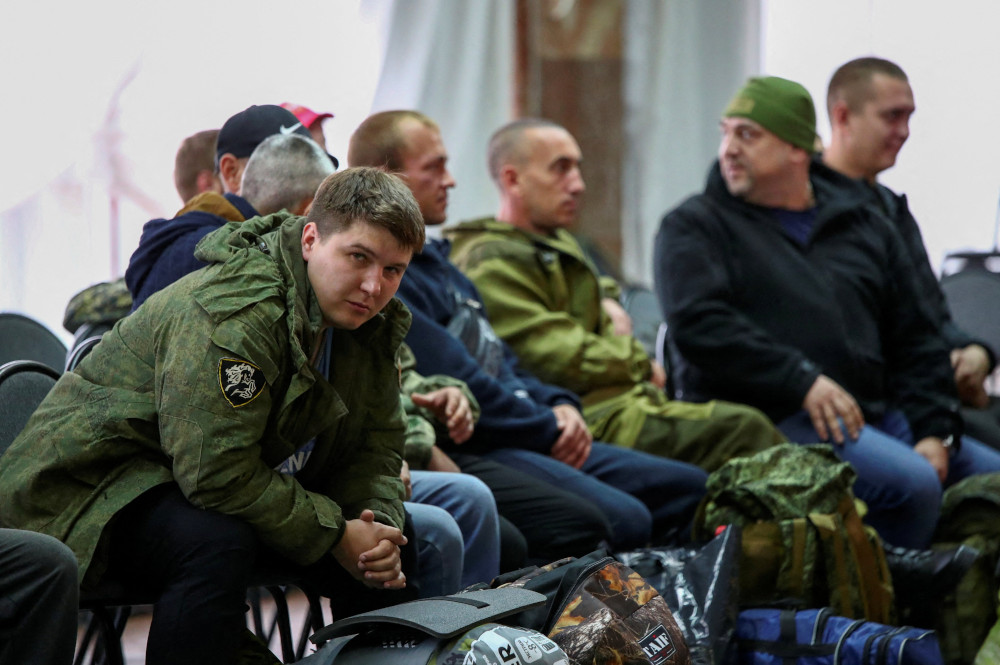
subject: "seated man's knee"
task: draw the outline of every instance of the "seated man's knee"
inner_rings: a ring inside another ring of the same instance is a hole
[[[614,550],[632,549],[646,546],[651,542],[653,527],[653,518],[648,508],[640,500],[634,499],[628,502],[623,502],[619,505],[622,509],[609,516],[612,528],[612,536],[611,545]]]
[[[78,564],[76,557],[67,545],[56,539],[43,534],[32,534],[37,537],[32,548],[33,562],[39,571],[44,571],[44,575],[51,575],[54,580],[77,586]]]

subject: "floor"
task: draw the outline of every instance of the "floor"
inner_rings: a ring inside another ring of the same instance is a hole
[[[145,665],[146,638],[148,634],[151,617],[151,607],[135,608],[127,623],[122,640],[125,663],[129,665]],[[293,643],[297,644],[306,615],[308,605],[303,595],[298,590],[289,590],[287,597],[293,632]],[[275,614],[274,603],[266,593],[261,602],[262,619],[265,626],[271,626]],[[280,657],[281,651],[277,636],[275,634],[269,646]],[[83,636],[87,625],[82,624],[80,630],[80,640]],[[92,662],[91,654],[88,653],[87,659],[83,662],[88,664]],[[248,612],[248,623],[251,618]]]

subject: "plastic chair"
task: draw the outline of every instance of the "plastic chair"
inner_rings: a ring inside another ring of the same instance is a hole
[[[32,360],[15,360],[0,364],[0,456],[4,453],[24,427],[33,412],[55,384],[59,376],[58,372],[45,363]]]
[[[60,374],[47,364],[33,360],[13,360],[0,366],[0,455],[6,452],[38,406],[55,384]],[[80,609],[91,611],[92,616],[75,661],[81,663],[91,645],[96,644],[92,662],[106,662],[115,665],[123,665],[124,661],[120,641],[121,631],[118,626],[123,630],[131,604],[112,603],[107,602],[113,594],[106,589],[100,592],[97,597],[85,594],[81,599]]]
[[[11,312],[0,312],[0,365],[15,360],[34,360],[45,364],[58,371],[64,367],[67,350],[66,345],[51,331],[41,323],[27,316]]]
[[[72,371],[82,360],[100,341],[104,333],[110,330],[110,326],[99,324],[95,325],[89,324],[84,324],[78,331],[71,346],[66,355],[65,362],[65,371]]]
[[[624,310],[628,313],[632,320],[633,335],[642,345],[650,357],[655,357],[657,336],[659,327],[663,320],[658,300],[653,291],[646,287],[634,285],[623,288],[621,303]]]

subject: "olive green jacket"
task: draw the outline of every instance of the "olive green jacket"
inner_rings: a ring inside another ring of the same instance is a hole
[[[409,326],[409,312],[395,299],[381,313],[355,331],[332,330],[331,383],[313,368],[308,358],[320,339],[321,315],[301,257],[300,240],[304,219],[282,213],[224,226],[202,239],[195,256],[212,265],[188,275],[157,294],[114,327],[72,373],[62,376],[0,462],[0,525],[45,532],[65,542],[76,554],[85,586],[97,581],[106,566],[107,526],[123,507],[153,486],[175,481],[192,505],[247,520],[265,543],[297,563],[309,564],[326,555],[342,536],[344,522],[370,507],[381,522],[401,527],[403,486],[399,478],[404,430],[396,352]],[[294,477],[274,470],[315,436],[315,445],[308,462]]]
[[[449,258],[476,284],[495,330],[513,349],[522,365],[543,381],[561,386],[579,394],[585,407],[630,391],[639,383],[651,377],[651,362],[636,338],[614,334],[611,320],[601,307],[601,298],[610,294],[575,239],[567,231],[559,230],[552,237],[526,232],[508,224],[485,218],[463,223],[445,232],[453,244]]]

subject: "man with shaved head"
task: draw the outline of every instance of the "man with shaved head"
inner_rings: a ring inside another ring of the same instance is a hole
[[[489,145],[489,171],[500,191],[501,201],[496,217],[464,222],[446,233],[453,243],[451,258],[477,286],[497,332],[513,349],[522,363],[540,378],[581,395],[584,416],[595,437],[621,446],[684,461],[712,471],[731,457],[751,454],[785,439],[757,409],[721,402],[699,405],[669,400],[664,391],[665,369],[648,356],[634,336],[616,333],[607,302],[616,298],[618,286],[600,276],[568,230],[575,223],[585,186],[580,169],[582,153],[574,137],[562,126],[544,119],[521,119],[495,131]]]

